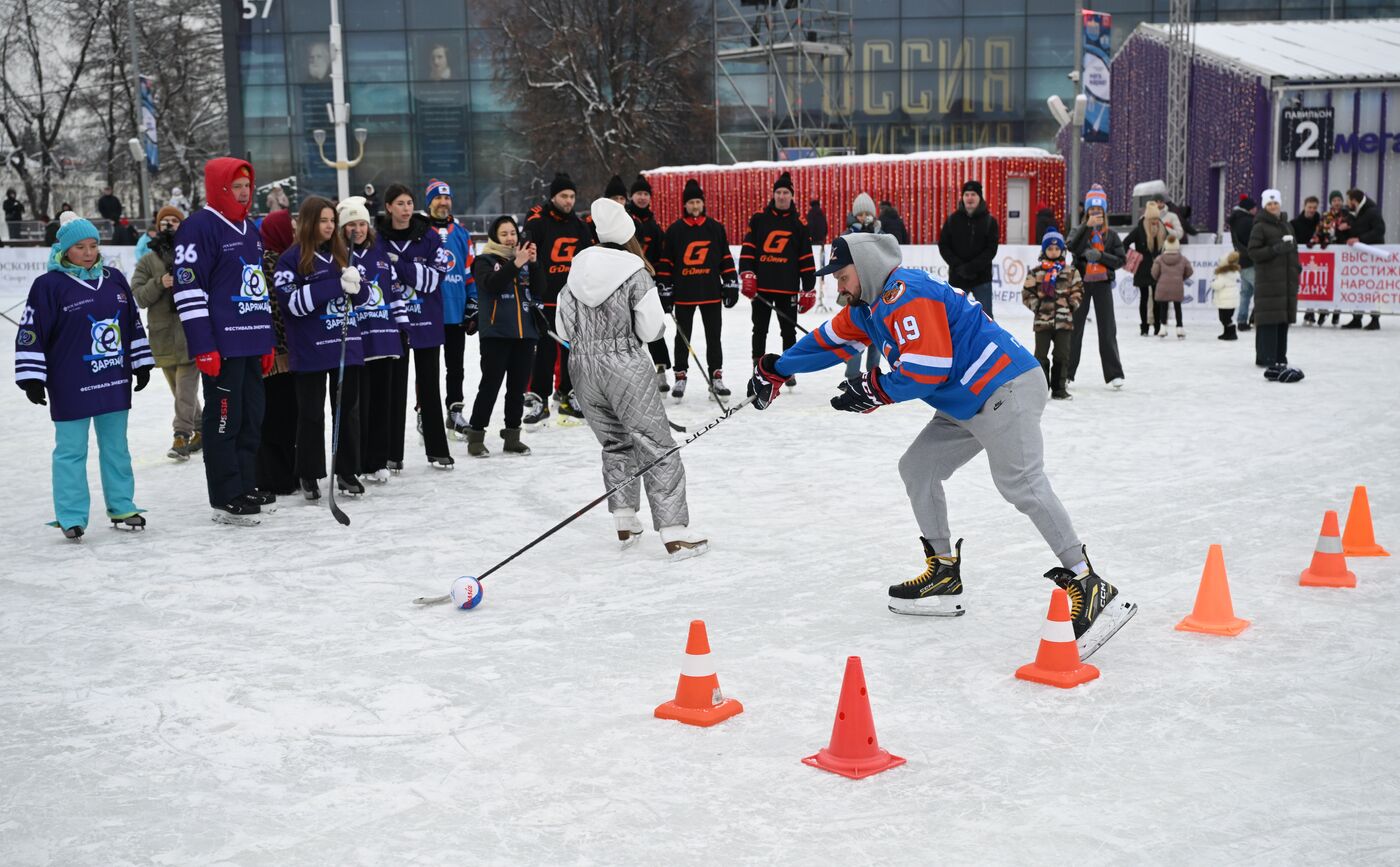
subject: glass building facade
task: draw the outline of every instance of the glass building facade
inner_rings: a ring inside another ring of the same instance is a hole
[[[1044,103],[1054,93],[1070,102],[1075,90],[1066,75],[1074,66],[1074,0],[854,0],[852,73],[841,85],[804,91],[805,104],[851,114],[853,135],[827,144],[864,153],[893,153],[1003,145],[1030,145],[1052,149],[1056,126]],[[508,187],[508,160],[528,153],[527,143],[511,130],[511,104],[492,81],[493,22],[474,0],[339,0],[345,51],[346,95],[351,107],[351,126],[368,129],[365,160],[351,172],[351,190],[403,180],[417,191],[433,176],[453,184],[457,212],[485,213],[520,209],[520,193]],[[261,182],[294,175],[300,192],[335,192],[335,172],[320,161],[312,129],[330,129],[325,106],[331,101],[328,38],[330,0],[224,0],[225,45],[232,152],[250,156]],[[1400,15],[1400,0],[1197,0],[1196,20],[1217,21],[1383,17]],[[1084,5],[1113,15],[1114,49],[1144,20],[1166,21],[1168,0],[1091,0]],[[715,94],[697,94],[697,103],[719,98],[721,125],[752,122],[729,83],[720,78]],[[769,77],[758,67],[736,79],[750,103],[766,99]],[[760,141],[753,152],[735,154],[744,159],[771,156]]]

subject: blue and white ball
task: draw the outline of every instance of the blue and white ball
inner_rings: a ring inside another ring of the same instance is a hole
[[[463,576],[458,578],[453,582],[450,593],[453,604],[460,609],[469,610],[478,606],[482,600],[483,592],[482,586],[476,578],[471,576]]]

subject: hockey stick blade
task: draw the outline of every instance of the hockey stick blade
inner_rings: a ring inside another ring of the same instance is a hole
[[[449,593],[441,596],[421,596],[414,599],[412,603],[422,606],[432,606],[447,603],[452,599]]]

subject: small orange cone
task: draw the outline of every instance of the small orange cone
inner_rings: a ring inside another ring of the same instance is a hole
[[[1348,557],[1385,557],[1390,556],[1388,551],[1376,543],[1366,487],[1358,484],[1355,489],[1342,538],[1343,544],[1343,554]]]
[[[1337,512],[1329,510],[1325,514],[1321,532],[1310,567],[1300,574],[1300,585],[1324,587],[1351,588],[1356,586],[1355,574],[1347,570],[1342,541],[1339,535]]]
[[[656,708],[654,713],[657,718],[673,720],[700,727],[712,726],[742,712],[742,704],[737,700],[724,698],[720,688],[715,668],[711,658],[705,625],[702,620],[693,620],[690,624],[686,653],[674,700],[664,703]]]
[[[907,761],[879,747],[877,740],[860,658],[856,656],[849,656],[847,662],[837,713],[828,747],[811,756],[802,759],[803,763],[854,779],[864,778],[903,764]]]
[[[1098,678],[1101,672],[1094,666],[1080,661],[1076,640],[1069,614],[1068,596],[1064,589],[1056,588],[1053,593],[1035,662],[1019,667],[1014,676],[1020,679],[1068,689]]]
[[[1176,625],[1176,630],[1228,636],[1238,635],[1250,625],[1250,621],[1235,617],[1225,567],[1222,547],[1217,544],[1211,544],[1199,586],[1193,611]]]

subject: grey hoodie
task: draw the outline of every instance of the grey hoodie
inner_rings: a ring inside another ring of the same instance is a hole
[[[890,273],[901,264],[901,252],[899,243],[893,236],[882,234],[854,234],[844,236],[861,285],[861,301],[872,306],[884,290],[885,283]]]

